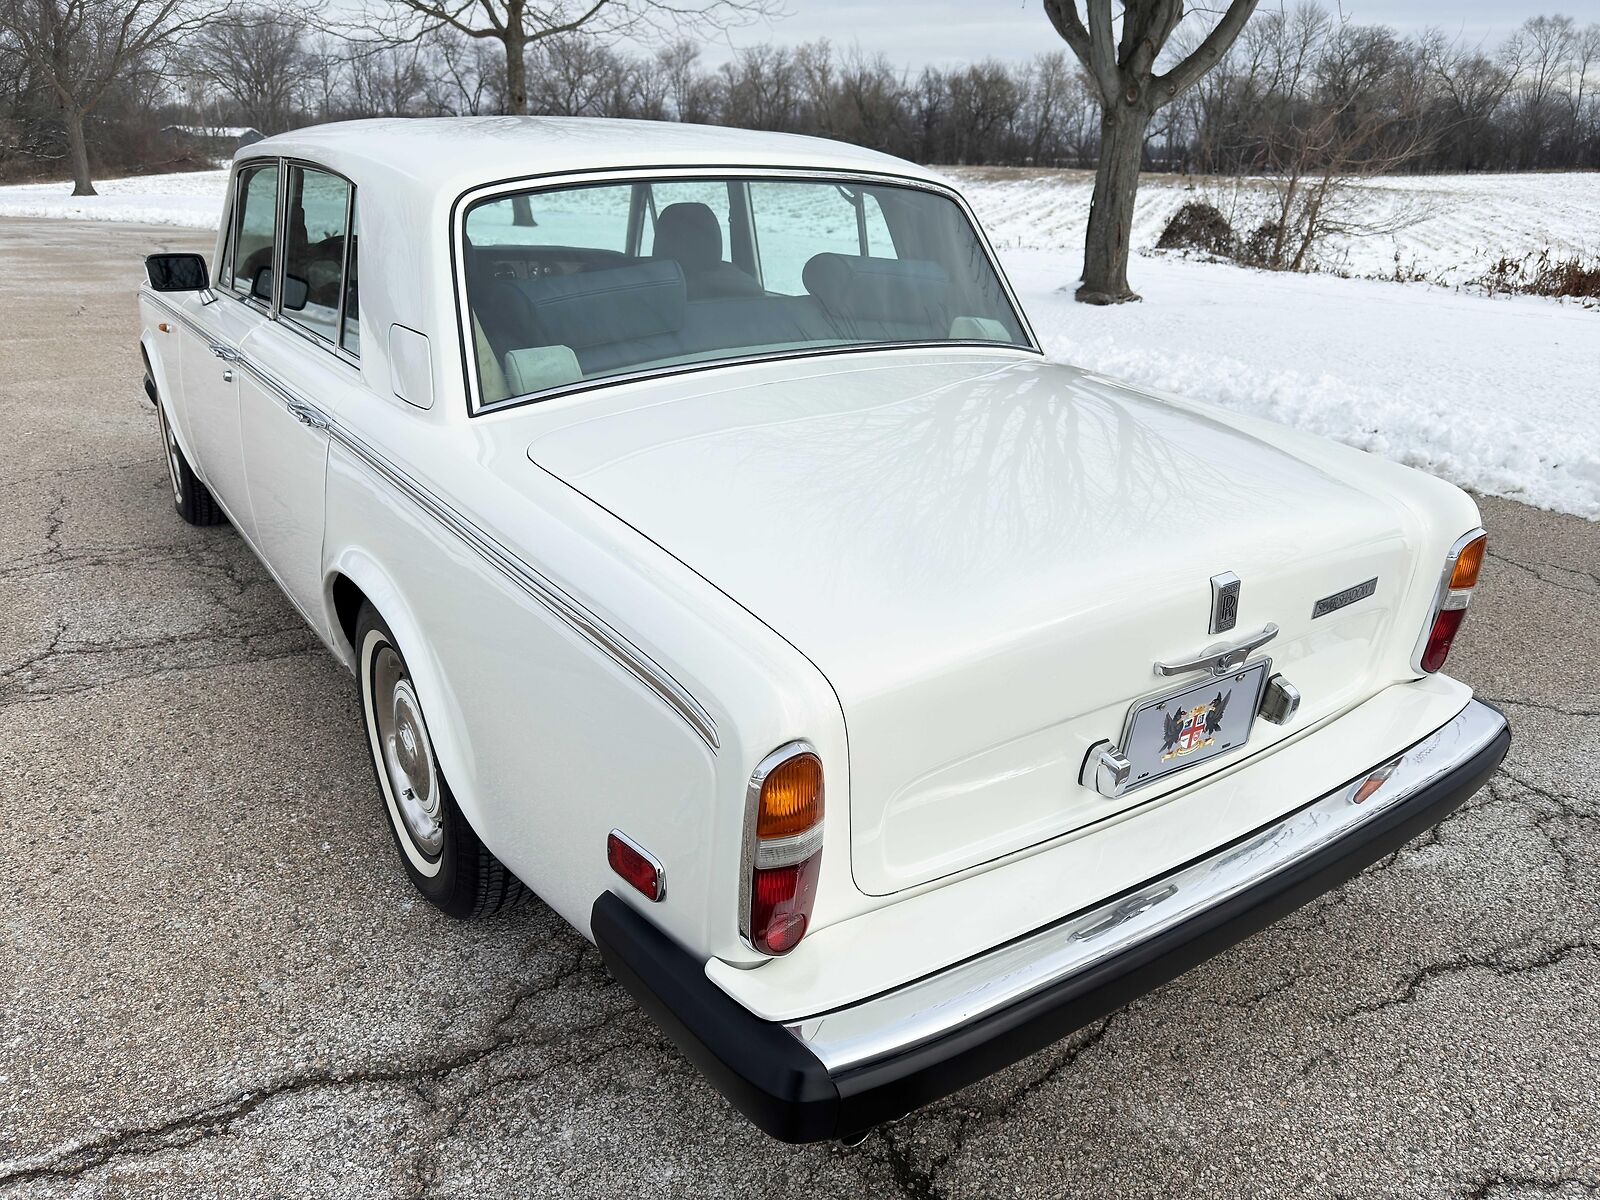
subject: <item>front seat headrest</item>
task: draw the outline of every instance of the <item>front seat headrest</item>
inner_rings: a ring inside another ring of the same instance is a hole
[[[722,262],[722,236],[720,224],[709,205],[697,202],[680,202],[669,205],[658,214],[656,224],[653,257],[674,259],[687,271],[703,271]]]

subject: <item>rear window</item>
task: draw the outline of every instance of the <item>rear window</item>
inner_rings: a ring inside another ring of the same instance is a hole
[[[941,194],[917,188],[835,180],[719,178],[600,184],[498,196],[475,203],[465,214],[463,258],[468,317],[482,405],[529,397],[611,377],[747,357],[829,348],[912,343],[971,342],[1026,346],[1029,340],[977,233],[959,205]]]

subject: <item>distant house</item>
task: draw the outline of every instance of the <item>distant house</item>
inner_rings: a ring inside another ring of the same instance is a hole
[[[167,125],[160,132],[171,143],[174,149],[212,157],[230,156],[236,149],[262,140],[265,134],[253,127],[193,125]]]

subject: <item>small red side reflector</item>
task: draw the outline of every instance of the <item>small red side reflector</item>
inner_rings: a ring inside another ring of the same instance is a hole
[[[664,896],[664,874],[659,864],[653,857],[619,831],[614,830],[607,836],[607,861],[615,873],[652,902],[660,901]]]
[[[1434,673],[1442,669],[1466,612],[1464,608],[1442,610],[1437,614],[1421,659],[1421,667],[1425,672]]]

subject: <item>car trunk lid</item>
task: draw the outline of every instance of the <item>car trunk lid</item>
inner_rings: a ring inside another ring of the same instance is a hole
[[[770,625],[817,665],[837,692],[848,728],[852,867],[858,887],[885,895],[949,875],[1107,819],[1203,777],[1360,701],[1388,682],[1380,661],[1411,569],[1404,511],[1211,414],[1153,399],[1081,372],[1021,356],[900,355],[756,370],[709,391],[680,380],[650,399],[572,407],[529,447],[530,458],[642,532]],[[1130,704],[1201,676],[1161,680],[1152,667],[1259,631],[1270,621],[1280,632],[1262,651],[1304,696],[1301,712],[1287,728],[1257,721],[1248,746],[1111,801],[1078,781],[1091,746],[1119,738]],[[1211,635],[1211,577],[1231,571],[1243,581],[1234,630]],[[1376,578],[1374,594],[1313,618],[1316,603]]]

